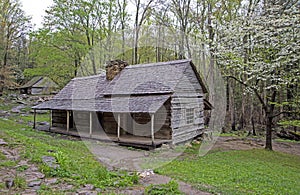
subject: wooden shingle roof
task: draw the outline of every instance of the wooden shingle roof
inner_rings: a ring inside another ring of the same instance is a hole
[[[34,77],[29,81],[19,88],[27,88],[31,87],[43,78],[44,77],[39,76],[35,76],[37,77]]]
[[[53,80],[48,77],[37,76],[35,77],[34,77],[29,81],[23,85],[24,86],[18,87],[21,89],[33,87],[38,88],[42,88],[49,87],[58,88],[58,86]]]
[[[179,82],[188,66],[194,66],[190,60],[178,60],[174,61],[149,64],[127,66],[127,67],[111,81],[106,80],[106,75],[98,75],[72,79],[52,100],[33,107],[35,109],[48,109],[71,110],[91,111],[112,112],[147,112],[154,113],[167,101],[175,90],[176,86]],[[200,81],[199,82],[202,87],[204,92],[208,92],[201,79],[197,77]]]

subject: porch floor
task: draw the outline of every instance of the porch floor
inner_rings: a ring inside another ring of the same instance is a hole
[[[89,132],[81,130],[79,132],[75,129],[69,129],[69,131],[61,127],[50,127],[52,128],[46,130],[44,129],[40,129],[45,131],[50,132],[77,137],[79,137],[87,139],[92,139],[101,141],[112,142],[118,143],[119,145],[136,147],[141,148],[148,149],[152,149],[158,147],[159,147],[163,144],[168,144],[172,143],[172,140],[166,139],[159,139],[155,138],[153,144],[151,138],[138,136],[130,135],[131,134],[120,135],[119,141],[117,136],[118,135],[105,133],[103,130],[99,130],[95,131],[90,135]]]

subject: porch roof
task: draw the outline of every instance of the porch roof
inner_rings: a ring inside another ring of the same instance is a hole
[[[164,95],[137,96],[122,96],[106,98],[92,99],[75,99],[71,100],[67,99],[53,99],[33,107],[33,109],[48,110],[65,110],[88,111],[106,112],[123,113],[153,113],[157,112],[160,107],[170,98],[171,94],[166,94]]]

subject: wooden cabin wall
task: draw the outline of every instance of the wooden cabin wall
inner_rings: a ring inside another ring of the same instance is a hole
[[[114,115],[115,114],[106,112],[102,114],[103,118],[103,127],[106,133],[113,134],[117,134],[117,118],[115,119]]]
[[[85,133],[89,133],[90,129],[90,112],[92,115],[92,132],[93,134],[98,133],[102,133],[103,131],[103,129],[101,123],[101,119],[99,115],[100,114],[96,112],[80,111],[73,111],[74,122],[77,130],[79,132]]]
[[[85,132],[89,132],[90,124],[90,114],[89,112],[79,111],[73,111],[73,115],[74,121],[77,131]]]
[[[31,90],[31,94],[34,95],[49,94],[51,93],[47,93],[47,91],[43,88],[38,88],[32,87]]]
[[[204,128],[204,108],[203,95],[202,88],[198,81],[196,76],[191,67],[185,71],[185,72],[183,77],[179,83],[176,87],[175,92],[172,97],[171,104],[171,116],[172,138],[173,144],[175,144],[183,142],[188,141],[201,134]],[[194,118],[192,123],[188,124],[186,114],[187,109],[193,109],[194,113],[193,116]]]
[[[59,127],[66,128],[67,126],[67,111],[63,110],[52,110],[52,126],[55,127]],[[71,123],[71,120],[70,121]]]

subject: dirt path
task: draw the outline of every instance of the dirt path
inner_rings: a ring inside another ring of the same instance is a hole
[[[125,147],[121,147],[116,144],[112,143],[86,142],[86,143],[89,148],[102,164],[104,164],[108,169],[113,170],[125,170],[131,172],[137,172],[140,176],[140,184],[145,187],[136,187],[118,191],[114,191],[114,193],[127,194],[134,194],[132,195],[144,194],[144,188],[152,184],[155,185],[168,183],[171,179],[170,177],[156,174],[151,171],[161,165],[170,162],[177,157],[183,153],[184,149],[176,151],[172,150],[168,147],[164,147],[153,151],[146,151],[142,150],[130,149]],[[180,191],[186,194],[208,195],[209,193],[200,191],[194,188],[190,185],[186,183],[180,181],[178,182]]]

